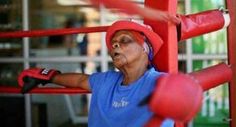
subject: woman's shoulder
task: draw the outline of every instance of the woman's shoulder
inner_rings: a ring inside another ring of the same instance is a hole
[[[94,91],[94,89],[99,89],[104,86],[111,86],[106,84],[109,84],[114,83],[120,79],[121,75],[121,73],[120,72],[112,71],[107,71],[105,72],[99,72],[93,73],[93,74],[89,76],[89,80],[91,87]]]
[[[121,75],[121,72],[113,70],[108,70],[110,71],[101,72],[97,72],[92,74],[92,76],[102,77],[106,78],[109,77],[113,77],[114,76],[115,77]]]
[[[153,76],[153,77],[157,78],[163,75],[166,75],[168,73],[159,71],[158,70],[154,68],[151,68],[147,71],[149,71],[149,76]]]

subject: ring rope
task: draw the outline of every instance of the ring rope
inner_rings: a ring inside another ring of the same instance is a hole
[[[40,88],[35,88],[28,92],[29,93],[44,94],[79,94],[77,93],[82,94],[91,93],[90,91],[79,88],[66,88],[50,87],[42,87]],[[0,93],[12,93],[17,94],[21,93],[21,88],[19,87],[2,86],[0,86],[0,87]]]
[[[13,38],[30,37],[38,37],[49,36],[60,35],[73,34],[84,33],[101,32],[105,32],[108,28],[110,26],[100,26],[96,27],[89,27],[73,28],[56,29],[37,30],[22,31],[10,32],[0,32],[0,38]]]

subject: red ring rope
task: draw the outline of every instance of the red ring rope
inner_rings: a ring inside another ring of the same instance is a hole
[[[39,37],[46,36],[61,35],[72,34],[83,33],[100,32],[105,32],[108,28],[110,26],[100,26],[98,27],[89,27],[73,28],[58,29],[54,29],[38,30],[24,31],[8,32],[0,32],[0,38],[13,38],[30,37]]]
[[[81,94],[85,93],[89,93],[91,92],[80,88],[66,88],[50,87],[46,87],[44,88],[35,88],[33,89],[29,92],[28,93],[46,94],[76,94],[80,93]],[[0,86],[0,93],[13,93],[17,94],[21,93],[21,88],[19,87],[14,87],[4,86]]]

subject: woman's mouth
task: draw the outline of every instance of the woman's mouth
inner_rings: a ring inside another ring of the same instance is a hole
[[[121,56],[120,53],[114,53],[113,55],[113,59],[117,59]]]

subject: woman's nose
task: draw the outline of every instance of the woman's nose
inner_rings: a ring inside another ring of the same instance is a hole
[[[118,48],[120,48],[120,44],[119,43],[115,43],[113,44],[112,45],[113,49]]]

